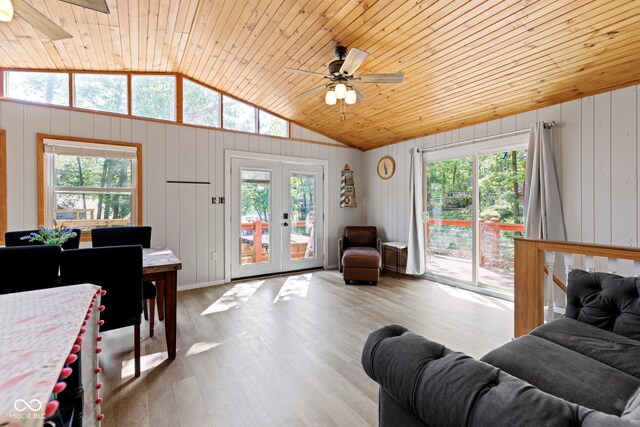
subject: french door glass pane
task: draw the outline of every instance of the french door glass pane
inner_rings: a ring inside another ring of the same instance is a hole
[[[427,269],[431,273],[467,282],[473,281],[472,246],[473,242],[472,237],[473,208],[472,179],[473,164],[471,156],[457,159],[441,161],[426,164],[426,209],[428,214],[425,226],[427,254]]]
[[[241,205],[241,219],[240,258],[241,265],[270,262],[270,246],[269,242],[271,215],[272,181],[271,171],[249,170],[242,170],[240,191]]]
[[[291,249],[290,253],[291,260],[312,258],[316,255],[314,254],[315,240],[315,176],[296,173],[290,175],[290,245]]]
[[[524,182],[526,163],[526,149],[514,151],[502,152],[479,156],[479,228],[478,232],[480,253],[479,254],[479,283],[513,293],[514,267],[514,237],[524,237],[524,229],[523,203],[524,197]]]

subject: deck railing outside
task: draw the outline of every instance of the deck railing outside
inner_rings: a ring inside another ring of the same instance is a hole
[[[241,238],[241,258],[242,264],[258,263],[268,261],[269,257],[269,235],[270,223],[258,220],[253,222],[241,223],[242,234]],[[309,256],[308,249],[310,239],[308,236],[295,234],[292,230],[292,238],[290,243],[291,249],[291,259],[303,258]],[[289,226],[294,230],[297,228],[307,228],[307,222],[303,220],[301,221],[292,221]],[[293,238],[294,234],[297,238]]]
[[[481,219],[479,222],[479,245],[481,249],[479,255],[479,261],[481,267],[487,266],[501,268],[512,268],[513,264],[513,260],[504,260],[501,255],[500,250],[500,231],[520,232],[524,234],[524,224],[504,223],[496,219],[487,220]],[[438,247],[430,244],[430,227],[437,226],[464,227],[472,228],[472,221],[468,220],[450,220],[430,219],[425,222],[425,229],[426,247],[432,251],[439,253],[456,252],[457,256],[471,258],[471,251],[457,251],[446,248]],[[483,249],[487,246],[487,250]]]

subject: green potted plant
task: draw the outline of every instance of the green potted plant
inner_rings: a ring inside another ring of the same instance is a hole
[[[34,232],[20,238],[22,240],[27,240],[31,243],[39,243],[45,245],[64,245],[68,240],[77,236],[76,232],[69,228],[64,227],[58,228],[54,227],[52,228],[48,228],[41,225],[39,232]]]

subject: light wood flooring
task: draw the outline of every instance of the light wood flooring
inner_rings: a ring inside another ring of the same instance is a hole
[[[377,425],[377,385],[365,375],[360,363],[361,351],[369,333],[384,325],[396,323],[450,347],[478,357],[509,340],[513,333],[513,304],[427,281],[386,274],[378,286],[345,286],[336,270],[295,276],[253,280],[178,293],[178,356],[171,363],[166,358],[163,323],[157,323],[155,336],[149,339],[147,322],[143,322],[142,355],[142,376],[133,380],[133,327],[105,333],[101,363],[103,367],[105,427],[120,426],[356,426]]]

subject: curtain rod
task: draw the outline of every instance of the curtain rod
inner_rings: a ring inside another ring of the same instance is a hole
[[[519,130],[502,133],[484,137],[470,139],[463,141],[435,147],[423,148],[417,148],[417,153],[424,152],[428,152],[435,151],[471,144],[480,141],[499,138],[507,136],[513,136],[530,132],[530,129],[522,129],[524,130]],[[550,122],[543,122],[544,129],[551,129],[556,125],[556,121]],[[410,151],[414,150],[412,148]]]

